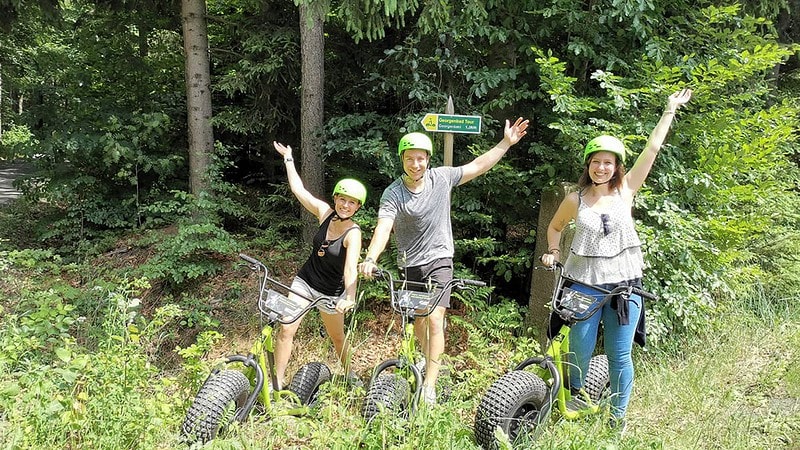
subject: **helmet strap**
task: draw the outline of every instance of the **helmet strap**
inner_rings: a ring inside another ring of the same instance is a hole
[[[429,168],[427,165],[426,168],[420,173],[419,178],[412,178],[409,174],[404,171],[403,174],[403,178],[408,181],[415,184],[419,182],[425,178],[425,175]],[[428,162],[430,163],[430,158],[429,156]]]
[[[351,219],[353,215],[345,217],[340,216],[335,210],[334,212],[334,217],[330,220],[333,221],[345,221]]]

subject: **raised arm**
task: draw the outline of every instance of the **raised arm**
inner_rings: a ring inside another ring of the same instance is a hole
[[[310,192],[305,189],[303,182],[296,169],[293,160],[291,147],[282,144],[275,141],[273,143],[275,148],[283,157],[284,163],[286,167],[288,180],[291,191],[304,207],[306,209],[317,217],[320,222],[333,210],[329,204],[313,196]]]
[[[479,176],[485,173],[497,163],[511,146],[515,145],[522,137],[526,135],[529,122],[528,120],[524,120],[520,117],[515,122],[512,127],[507,119],[505,123],[504,138],[496,146],[479,156],[469,163],[462,166],[462,177],[459,185],[466,183]]]
[[[670,128],[676,112],[678,108],[688,102],[693,92],[689,89],[684,89],[669,96],[666,107],[659,121],[651,133],[645,148],[639,156],[633,166],[627,173],[625,177],[627,183],[627,187],[635,194],[642,186],[652,167]]]

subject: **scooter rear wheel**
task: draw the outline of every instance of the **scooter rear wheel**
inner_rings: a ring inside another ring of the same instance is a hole
[[[539,416],[542,412],[547,396],[548,388],[545,382],[535,374],[520,370],[516,370],[506,374],[491,385],[478,406],[475,418],[475,435],[477,443],[487,450],[495,450],[499,448],[499,443],[495,435],[495,431],[498,426],[508,437],[512,444],[526,436],[532,436],[540,420]]]

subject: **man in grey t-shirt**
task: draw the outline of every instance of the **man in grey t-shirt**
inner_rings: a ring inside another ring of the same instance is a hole
[[[433,146],[429,137],[422,133],[409,133],[400,140],[397,150],[403,165],[404,175],[387,187],[381,198],[377,224],[365,258],[359,269],[366,277],[371,277],[376,267],[375,262],[384,250],[394,228],[398,254],[398,265],[410,281],[433,281],[443,285],[452,278],[454,247],[450,217],[452,188],[465,183],[485,173],[497,163],[511,146],[515,145],[526,133],[529,121],[518,118],[513,125],[506,120],[503,139],[494,147],[469,163],[458,167],[429,168]],[[415,334],[426,358],[425,375],[422,392],[424,401],[430,405],[436,402],[435,386],[439,371],[441,355],[444,351],[444,316],[450,301],[449,293],[445,293],[439,306],[426,318],[418,319],[415,324]]]

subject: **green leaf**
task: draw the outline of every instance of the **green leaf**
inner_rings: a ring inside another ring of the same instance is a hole
[[[71,362],[72,357],[72,353],[70,349],[64,347],[60,347],[55,350],[56,357],[57,356],[62,362],[67,363]]]

